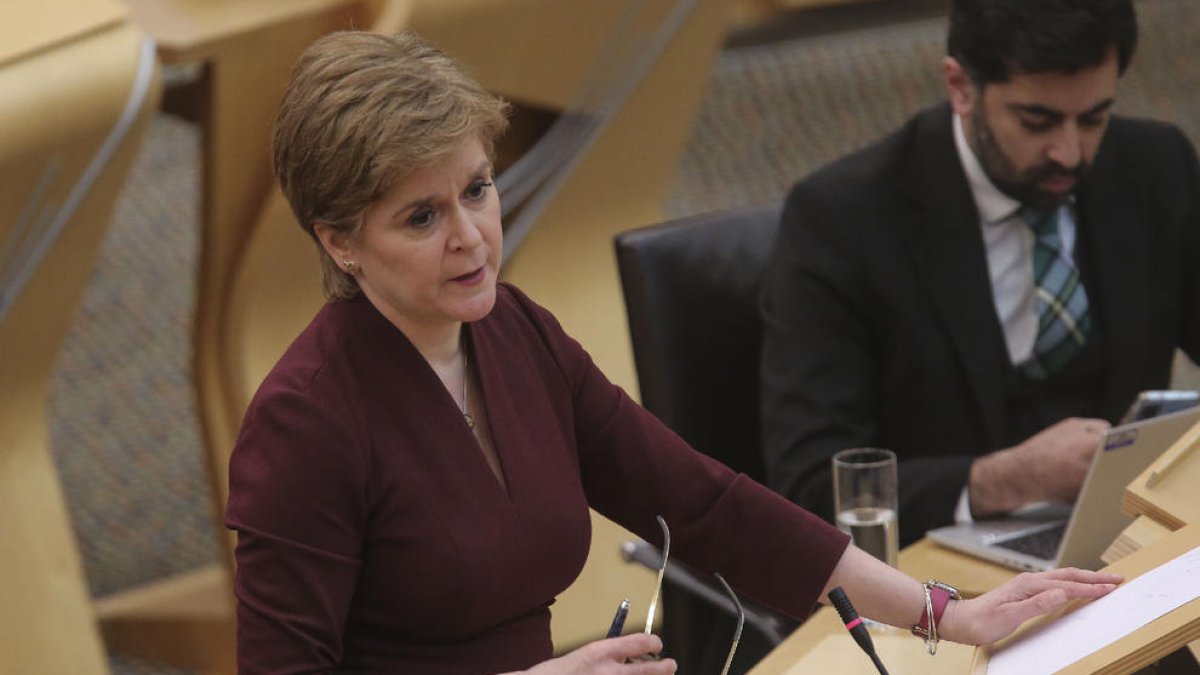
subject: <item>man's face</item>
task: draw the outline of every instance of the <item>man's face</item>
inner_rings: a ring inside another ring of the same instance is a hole
[[[977,87],[962,72],[956,78],[952,70],[958,64],[951,59],[943,66],[955,111],[961,116],[968,141],[986,173],[999,190],[1027,205],[1046,208],[1066,202],[1090,167],[1106,130],[1115,96],[1118,73],[1116,56],[1114,52],[1097,67],[1069,74],[1049,73],[1015,75],[1007,82]]]

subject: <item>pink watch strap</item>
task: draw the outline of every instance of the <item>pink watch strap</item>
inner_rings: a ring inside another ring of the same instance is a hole
[[[937,585],[929,585],[930,602],[932,606],[934,625],[938,625],[949,602],[953,597],[952,593]],[[928,609],[924,609],[922,613],[918,624],[913,627],[912,632],[915,636],[926,638],[930,637],[930,619]]]

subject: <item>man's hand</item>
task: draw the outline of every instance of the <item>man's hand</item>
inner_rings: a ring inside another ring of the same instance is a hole
[[[969,481],[969,492],[972,515],[978,517],[1010,511],[1028,503],[1042,501],[1072,503],[1077,496],[1093,457],[1109,424],[1106,420],[1087,418],[1067,418],[1042,431],[1018,445],[980,458],[972,464]]]

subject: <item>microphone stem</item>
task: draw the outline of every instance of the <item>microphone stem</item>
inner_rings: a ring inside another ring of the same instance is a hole
[[[881,661],[876,652],[872,651],[869,655],[874,664],[881,675],[889,675],[888,672]]]

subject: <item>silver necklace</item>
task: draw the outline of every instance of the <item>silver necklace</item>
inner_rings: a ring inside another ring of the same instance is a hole
[[[473,430],[475,425],[473,417],[468,411],[468,390],[469,368],[467,353],[465,343],[462,350],[463,358],[463,377],[461,413],[466,424],[469,429]]]

